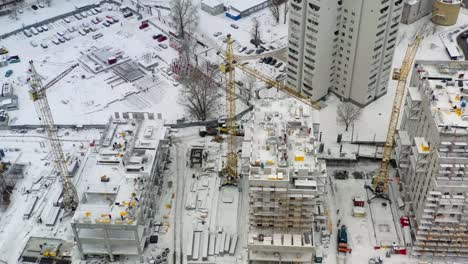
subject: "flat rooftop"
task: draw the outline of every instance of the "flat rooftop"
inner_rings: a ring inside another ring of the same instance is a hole
[[[455,62],[449,61],[431,62],[417,61],[418,67],[415,71],[421,79],[425,79],[425,87],[427,96],[430,102],[430,107],[436,123],[440,127],[455,127],[464,129],[468,129],[468,112],[466,110],[468,99],[468,63],[464,62]],[[421,95],[415,90],[410,90],[411,97],[420,98]]]
[[[80,203],[73,218],[74,223],[88,223],[125,224],[134,225],[139,224],[135,215],[142,200],[140,191],[146,185],[152,170],[160,141],[165,138],[166,132],[163,121],[148,113],[130,113],[121,115],[117,113],[109,123],[107,130],[104,132],[101,147],[95,155],[91,155],[85,165],[77,188],[80,198]]]
[[[313,132],[313,118],[309,109],[294,101],[287,100],[283,101],[273,101],[258,105],[254,107],[252,120],[245,128],[246,132],[243,147],[250,156],[251,171],[250,176],[250,181],[261,180],[280,182],[283,181],[288,182],[291,175],[302,176],[307,176],[310,172],[320,171],[320,162],[317,161],[315,140]],[[304,186],[314,184],[310,182],[301,182],[300,184]]]

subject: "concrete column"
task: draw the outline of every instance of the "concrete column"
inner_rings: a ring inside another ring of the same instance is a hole
[[[77,229],[75,224],[71,223],[73,224],[71,224],[75,239],[76,239],[77,244],[80,257],[83,260],[85,260],[85,258],[81,243],[79,237]]]
[[[112,253],[112,249],[110,243],[108,231],[106,227],[104,225],[103,227],[105,239],[105,242],[109,256],[111,261],[114,261],[114,258]]]
[[[140,263],[143,263],[144,261],[143,254],[141,246],[139,239],[138,231],[138,227],[137,225],[135,230],[134,230],[136,246],[138,251],[138,255],[140,256]]]

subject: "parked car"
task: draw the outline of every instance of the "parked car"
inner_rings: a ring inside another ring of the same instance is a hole
[[[163,43],[159,43],[161,44],[158,44],[158,46],[164,49],[167,49],[169,47],[165,44]]]
[[[1,47],[3,48],[0,48],[0,55],[3,55],[8,53],[9,52],[8,49],[4,48],[6,47]]]
[[[110,25],[114,24],[114,21],[111,19],[106,19],[106,22],[110,24]]]
[[[78,31],[80,35],[84,36],[88,33],[86,32],[82,29],[81,29]]]
[[[246,54],[251,54],[256,50],[253,49],[251,49],[247,51]]]
[[[40,44],[43,49],[49,48],[48,47],[48,45],[47,44],[43,42],[43,43]]]
[[[78,20],[80,20],[84,17],[80,16],[82,15],[78,13],[73,16]]]
[[[66,41],[63,37],[59,37],[58,39],[60,42],[61,43],[65,43]]]
[[[44,8],[46,6],[42,3],[40,3],[37,5],[41,8]]]
[[[132,12],[127,12],[129,13],[124,13],[123,16],[124,18],[128,18],[134,15],[133,14]]]
[[[103,21],[103,25],[106,27],[109,27],[111,25],[106,21],[104,23]]]
[[[29,37],[28,38],[32,36],[31,32],[27,29],[26,28],[23,32],[25,36]]]
[[[218,36],[222,35],[222,32],[217,32],[213,34],[214,37],[218,37]]]
[[[89,11],[94,15],[96,15],[98,12],[94,9],[90,9]]]
[[[285,73],[284,72],[286,71],[286,67],[284,66],[283,68],[278,71]]]
[[[235,29],[238,29],[239,27],[239,26],[235,24],[231,24],[230,26]]]
[[[32,47],[37,47],[38,45],[33,39],[30,43]]]
[[[264,52],[265,50],[262,48],[260,48],[256,50],[256,54],[260,54]]]
[[[60,41],[59,40],[54,38],[52,41],[53,44],[58,45],[60,44]]]
[[[140,30],[144,29],[149,27],[149,24],[147,23],[142,23],[139,27]]]
[[[66,34],[62,31],[58,31],[57,34],[57,35],[61,37],[65,35]]]
[[[283,64],[283,62],[280,62],[275,65],[276,68],[280,68]]]
[[[277,59],[272,59],[270,63],[268,64],[272,65],[275,65],[277,63]]]
[[[16,63],[22,62],[21,61],[18,55],[16,55],[8,57],[7,61],[11,64]]]
[[[266,60],[263,61],[263,63],[268,64],[270,64],[273,59],[272,57],[268,57],[264,59]]]
[[[161,42],[162,42],[168,39],[167,38],[166,36],[162,36],[156,41]]]
[[[98,33],[92,36],[92,38],[96,40],[97,39],[101,38],[103,35],[102,33]]]
[[[94,14],[89,10],[87,12],[86,10],[86,14],[89,16],[92,16]]]
[[[263,58],[260,58],[258,62],[261,63],[263,63],[265,61],[265,57],[261,57]]]
[[[119,21],[120,20],[114,17],[112,19],[114,23],[118,23]]]
[[[70,18],[66,17],[68,18],[64,18],[63,21],[67,23],[70,23],[71,22]],[[76,15],[75,16],[76,18]]]
[[[114,17],[110,15],[106,15],[105,18],[110,19],[112,19]]]
[[[42,25],[41,27],[43,31],[48,31],[49,29],[50,28],[46,25]]]
[[[38,6],[34,4],[30,7],[34,10],[38,10]]]
[[[87,15],[86,12],[81,12],[83,13],[80,13],[83,18],[85,18],[89,15]]]
[[[162,34],[156,34],[158,35],[154,35],[151,37],[155,40],[156,40],[163,36]]]
[[[35,28],[39,33],[43,32],[43,31],[42,27],[38,26],[39,27],[35,27]]]
[[[5,74],[5,77],[9,77],[13,74],[13,70],[9,69],[11,70],[7,70]]]
[[[245,46],[240,48],[239,48],[238,52],[241,53],[247,49],[247,47]]]
[[[30,32],[35,35],[39,34],[39,33],[33,26],[31,29],[30,27]]]
[[[98,13],[101,13],[102,11],[102,9],[98,7],[93,9]]]
[[[62,37],[67,41],[71,40],[73,38],[69,35],[67,34]]]

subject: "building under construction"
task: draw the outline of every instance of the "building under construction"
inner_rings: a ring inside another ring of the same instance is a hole
[[[406,202],[411,206],[414,213],[412,226],[415,237],[413,251],[414,255],[437,256],[449,256],[468,257],[468,176],[468,114],[466,107],[468,96],[468,83],[465,76],[468,69],[468,62],[436,61],[416,61],[407,93],[400,127],[395,144],[395,157],[398,167],[398,172],[406,188]]]
[[[242,154],[243,158],[243,171],[249,171],[249,220],[248,251],[250,263],[312,263],[315,245],[314,238],[314,232],[323,230],[326,225],[324,202],[325,185],[327,180],[326,167],[325,162],[317,159],[317,144],[318,123],[314,123],[311,108],[295,101],[286,99],[277,101],[263,101],[254,108],[253,117],[245,132]]]
[[[77,186],[78,192],[82,192],[79,206],[73,217],[71,224],[79,252],[82,259],[90,255],[107,255],[113,262],[117,257],[131,255],[139,257],[143,262],[143,249],[148,237],[151,233],[151,224],[156,212],[159,189],[162,183],[161,173],[164,168],[168,154],[169,144],[166,138],[167,132],[162,120],[149,113],[115,113],[103,135],[96,155],[91,155],[84,166],[82,177]]]

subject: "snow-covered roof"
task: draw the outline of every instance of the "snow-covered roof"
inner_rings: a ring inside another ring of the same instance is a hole
[[[164,138],[166,131],[162,120],[149,118],[147,113],[142,113],[146,118],[140,119],[128,112],[129,116],[120,116],[111,121],[105,134],[105,138],[98,154],[92,157],[87,161],[83,171],[82,188],[78,189],[79,196],[84,195],[73,219],[76,222],[88,222],[111,221],[121,221],[121,213],[125,212],[124,218],[128,215],[135,215],[134,211],[138,210],[141,196],[139,192],[150,174],[154,164],[159,142]],[[132,221],[128,224],[137,224]],[[102,177],[109,179],[103,181]],[[152,144],[143,144],[149,142]]]
[[[217,6],[221,5],[223,4],[219,1],[217,0],[203,0],[202,2],[203,4],[212,8],[219,7]]]
[[[421,94],[426,94],[428,100],[430,104],[430,108],[433,113],[434,119],[436,123],[439,127],[455,127],[468,129],[468,111],[466,111],[468,99],[468,81],[466,81],[468,73],[468,63],[463,61],[444,61],[434,62],[415,61],[419,65],[415,72],[419,75],[419,85]]]
[[[246,11],[247,10],[251,8],[259,5],[264,3],[268,1],[269,0],[229,0],[231,1],[226,1],[226,6],[229,6],[234,9],[240,12]]]

